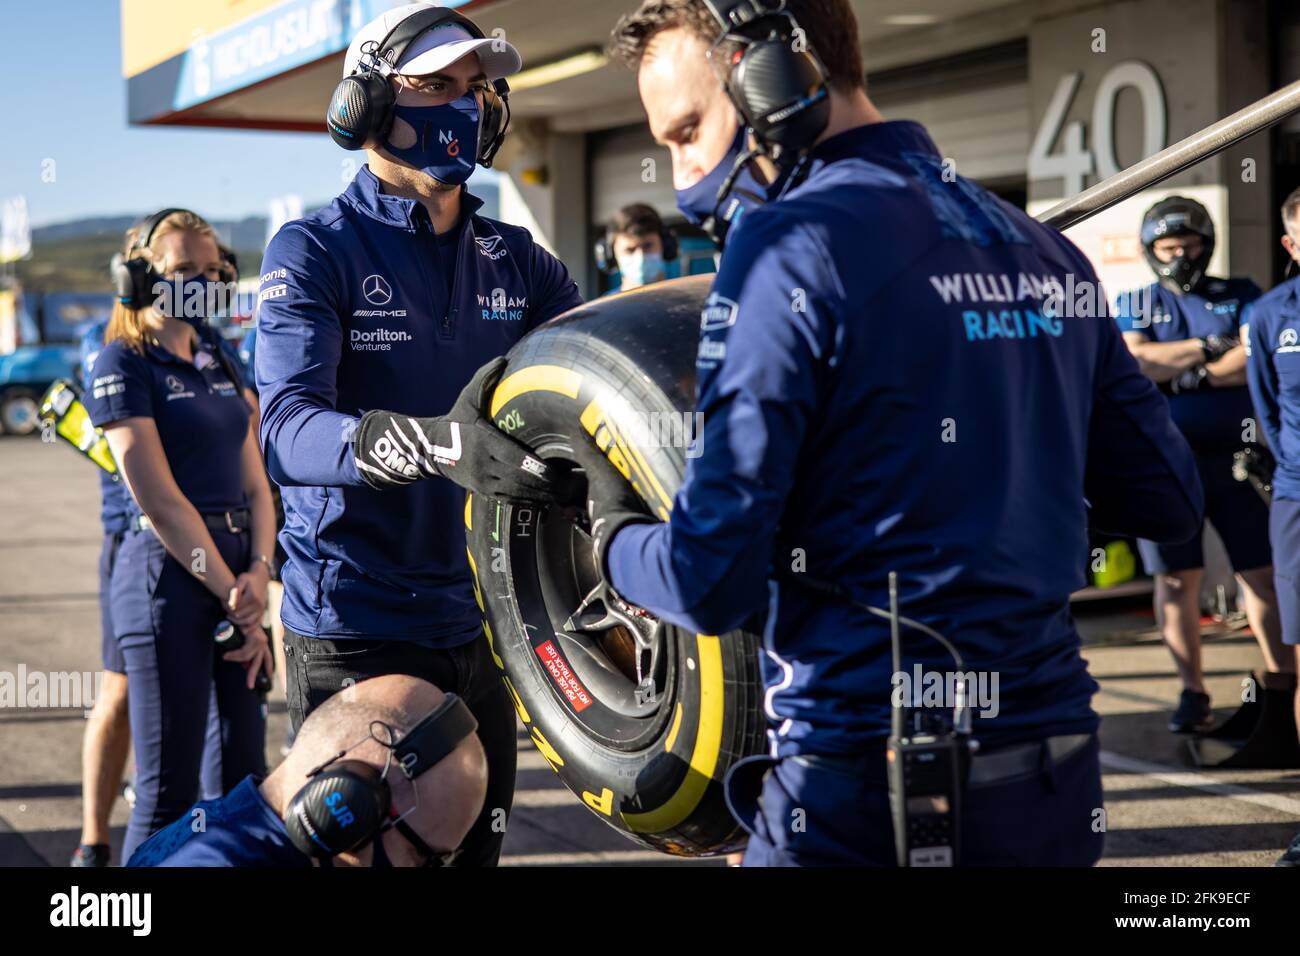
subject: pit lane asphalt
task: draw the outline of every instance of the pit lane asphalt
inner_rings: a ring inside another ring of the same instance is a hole
[[[1104,718],[1107,850],[1101,865],[1270,865],[1300,826],[1300,771],[1190,770],[1182,759],[1182,744],[1164,729],[1179,687],[1169,657],[1152,630],[1149,614],[1087,612],[1081,623],[1091,670],[1103,687],[1093,703]],[[93,467],[64,445],[46,444],[35,438],[0,437],[0,672],[80,672],[100,669],[96,565],[100,543],[98,487]],[[0,866],[64,865],[78,842],[80,822],[80,750],[85,718],[83,709],[0,708]],[[721,865],[720,861],[681,861],[639,848],[602,823],[571,795],[521,733],[517,792],[503,857],[505,865]],[[1231,634],[1208,640],[1204,660],[1217,715],[1225,718],[1240,695],[1242,677],[1261,660],[1249,635]],[[277,687],[271,698],[267,761],[277,763],[287,724],[283,695]],[[112,814],[115,862],[128,812],[120,799]]]

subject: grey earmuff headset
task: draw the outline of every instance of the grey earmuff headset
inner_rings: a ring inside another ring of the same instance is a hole
[[[365,50],[353,73],[341,80],[336,87],[327,109],[326,122],[332,139],[344,149],[357,150],[384,145],[392,128],[395,94],[389,80],[409,45],[425,32],[443,25],[459,25],[475,39],[485,39],[485,35],[472,21],[450,9],[431,6],[404,19],[373,47]],[[509,86],[504,78],[498,78],[484,95],[476,162],[489,168],[504,139],[510,121]]]

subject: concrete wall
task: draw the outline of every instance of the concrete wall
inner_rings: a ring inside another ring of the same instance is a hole
[[[1165,116],[1165,135],[1158,147],[1170,145],[1268,93],[1270,80],[1266,0],[1125,0],[1035,21],[1030,28],[1030,103],[1032,132],[1039,130],[1063,75],[1081,74],[1065,123],[1084,125],[1084,147],[1094,154],[1094,170],[1083,183],[1089,186],[1101,179],[1094,109],[1105,77],[1121,64],[1136,62],[1150,68],[1157,75]],[[1135,248],[1125,245],[1121,237],[1137,230],[1141,212],[1164,193],[1183,192],[1202,200],[1215,216],[1222,250],[1212,265],[1213,272],[1250,275],[1266,287],[1271,279],[1271,162],[1267,132],[1169,179],[1162,187],[1103,214],[1079,230],[1079,242],[1108,281],[1107,271],[1126,284],[1142,274]],[[1148,156],[1141,96],[1128,87],[1115,96],[1113,136],[1115,160],[1120,169]],[[1061,178],[1035,178],[1031,169],[1030,204],[1036,211],[1072,193]],[[1053,149],[1062,149],[1063,135]]]

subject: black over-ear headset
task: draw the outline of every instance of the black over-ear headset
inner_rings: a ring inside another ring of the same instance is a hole
[[[132,309],[141,309],[151,304],[154,298],[153,287],[162,279],[150,261],[142,256],[134,255],[138,251],[147,250],[154,233],[163,220],[175,213],[194,213],[183,208],[171,207],[158,211],[139,224],[136,237],[126,255],[117,252],[110,261],[110,272],[117,297],[122,304]]]
[[[617,262],[613,246],[613,240],[607,229],[605,233],[596,241],[594,251],[597,267],[602,272],[611,273],[617,269]],[[662,256],[665,262],[676,260],[679,254],[679,242],[676,232],[671,228],[661,225],[658,233],[661,239],[663,251]]]
[[[790,155],[797,156],[810,148],[829,123],[830,107],[827,70],[807,42],[798,42],[804,33],[783,0],[702,0],[722,28],[710,54],[727,40],[744,44],[730,58],[725,88],[743,121],[776,161]]]
[[[393,820],[391,789],[382,772],[365,761],[341,759],[346,750],[308,772],[309,781],[290,800],[285,815],[286,830],[293,844],[303,853],[325,862],[337,855],[360,849],[392,825],[429,860],[438,857],[404,820]],[[448,755],[459,743],[477,730],[477,720],[457,695],[448,693],[441,704],[389,748],[404,776],[413,780]]]
[[[471,20],[447,8],[429,7],[403,19],[377,45],[365,50],[352,74],[342,79],[336,87],[327,110],[327,126],[334,141],[345,149],[356,150],[380,146],[387,142],[392,125],[395,94],[389,80],[406,49],[422,34],[436,27],[450,24],[462,27],[475,39],[485,39],[485,35]],[[489,168],[502,143],[509,124],[509,85],[503,77],[492,81],[493,90],[484,93],[476,161]]]

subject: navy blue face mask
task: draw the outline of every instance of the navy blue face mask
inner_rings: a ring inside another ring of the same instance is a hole
[[[163,279],[155,285],[156,303],[159,314],[185,322],[200,331],[210,318],[216,317],[221,310],[220,303],[225,284],[218,280],[209,279],[204,273],[188,279]],[[160,284],[166,288],[159,290]]]
[[[477,96],[468,94],[449,103],[436,106],[420,107],[398,105],[394,106],[394,118],[403,120],[413,128],[416,134],[416,144],[400,149],[390,142],[385,144],[384,150],[404,163],[447,185],[461,185],[469,179],[477,159],[481,111]]]
[[[703,228],[719,246],[724,245],[727,231],[738,222],[745,211],[763,204],[779,189],[784,178],[770,185],[762,185],[755,176],[755,167],[752,161],[737,175],[729,190],[720,200],[718,194],[731,174],[737,161],[746,151],[745,136],[746,131],[743,126],[738,128],[737,133],[727,152],[716,166],[692,186],[676,191],[676,204],[688,222]]]

